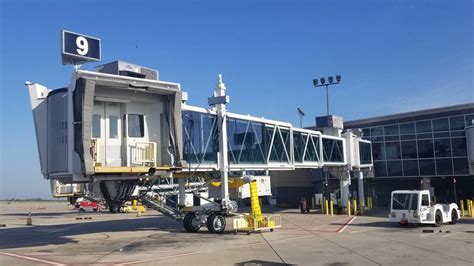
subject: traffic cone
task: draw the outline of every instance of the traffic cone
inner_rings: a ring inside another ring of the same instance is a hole
[[[32,226],[33,225],[32,222],[31,212],[29,212],[28,217],[26,221],[26,225],[28,226]]]

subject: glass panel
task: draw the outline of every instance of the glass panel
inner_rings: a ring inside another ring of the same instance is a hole
[[[416,141],[403,141],[402,143],[401,141],[402,154],[402,158],[405,159],[415,159],[417,158],[417,154]]]
[[[377,161],[379,162],[374,162],[374,175],[377,177],[383,177],[387,176],[386,170],[386,166],[385,161]]]
[[[144,137],[144,119],[143,115],[132,114],[128,114],[128,137],[136,138],[140,138]]]
[[[100,138],[101,136],[101,129],[100,125],[101,119],[101,115],[97,115],[95,114],[93,115],[92,124],[92,138]]]
[[[435,175],[435,166],[434,159],[420,159],[419,162],[420,171],[420,175],[424,176],[425,175]]]
[[[395,125],[385,126],[384,129],[386,137],[388,135],[398,135],[399,133],[399,131],[398,124]]]
[[[422,140],[417,142],[418,152],[419,158],[432,158],[434,157],[433,142],[432,140]]]
[[[415,133],[415,128],[414,123],[403,123],[405,124],[400,124],[400,134],[410,134]]]
[[[434,141],[435,149],[435,156],[438,157],[451,157],[450,139],[448,138],[444,139],[437,139]]]
[[[109,116],[109,138],[118,138],[118,116]]]
[[[293,134],[294,146],[294,156],[295,162],[298,162],[302,163],[303,161],[303,155],[305,146],[305,142],[307,135],[305,134],[304,136],[302,133],[298,132],[294,132]]]
[[[312,137],[309,141],[307,149],[305,156],[305,161],[319,161],[319,141],[317,137]],[[314,146],[313,144],[314,142]]]
[[[393,196],[392,209],[395,210],[417,210],[418,202],[418,194],[410,193],[394,193]]]
[[[468,162],[467,158],[455,158],[453,159],[454,169],[454,174],[468,174],[469,172]]]
[[[373,143],[372,146],[372,151],[374,160],[385,160],[385,151],[384,144],[382,143]]]
[[[360,163],[363,164],[370,164],[372,163],[371,156],[371,147],[370,143],[359,142],[359,149]]]
[[[395,135],[393,136],[385,136],[385,140],[388,141],[394,141],[394,140],[398,141],[399,139],[399,135]]]
[[[368,128],[366,128],[362,130],[363,134],[364,135],[362,135],[364,139],[370,139],[370,129]]]
[[[467,152],[466,147],[467,149],[466,139],[464,138],[452,138],[451,141],[452,145],[452,149],[453,157],[457,157],[459,156],[464,157],[462,156],[467,156]]]
[[[419,176],[418,163],[418,161],[416,160],[403,160],[403,168],[404,176]]]
[[[386,142],[385,144],[386,156],[387,160],[392,159],[399,159],[401,158],[400,147],[400,142]]]
[[[431,121],[429,120],[425,121],[416,122],[416,132],[418,133],[431,132],[432,130],[431,125]]]
[[[440,133],[434,133],[434,138],[443,138],[448,137],[448,138],[450,137],[450,133],[448,132],[442,132]]]
[[[451,175],[453,174],[452,161],[451,159],[437,159],[436,162],[437,171],[437,175]]]
[[[402,135],[400,136],[401,140],[412,140],[416,139],[416,135],[412,134],[408,135]]]
[[[371,137],[383,136],[383,128],[381,127],[374,127],[376,128],[371,128]]]
[[[342,140],[338,140],[323,138],[323,149],[324,161],[329,162],[343,162],[344,160],[343,153]]]
[[[465,131],[451,131],[451,137],[456,137],[465,136]]]
[[[219,149],[217,130],[216,116],[192,111],[183,111],[183,135],[184,139],[183,152],[184,159],[190,163],[217,163],[217,153]],[[233,158],[229,149],[229,161],[232,162]]]
[[[424,206],[430,206],[429,196],[427,194],[423,194],[422,197],[421,205]]]
[[[388,176],[402,176],[402,172],[401,161],[387,161],[387,164]]]
[[[458,116],[456,117],[451,117],[450,120],[450,129],[453,130],[460,130],[464,129],[465,125],[464,121],[464,117],[462,116]]]
[[[474,114],[470,114],[472,115],[466,115],[466,127],[469,126],[470,126],[474,125]]]
[[[448,118],[442,118],[444,119],[439,119],[433,120],[433,131],[448,131],[449,129],[449,122]]]
[[[420,134],[417,134],[417,139],[429,139],[433,138],[432,133],[424,133]]]

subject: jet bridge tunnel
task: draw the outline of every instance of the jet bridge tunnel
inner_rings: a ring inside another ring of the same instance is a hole
[[[337,168],[345,171],[367,169],[371,168],[370,143],[351,133],[341,135],[342,129],[331,130],[332,134],[324,134],[322,130],[312,130],[296,128],[289,123],[227,112],[226,105],[230,100],[220,76],[213,97],[209,99],[211,108],[204,108],[187,105],[179,84],[158,80],[158,72],[131,64],[127,71],[115,71],[128,63],[117,61],[100,67],[98,72],[76,70],[73,74],[70,85],[66,88],[51,90],[39,84],[27,82],[34,119],[42,174],[47,179],[64,184],[100,182],[100,190],[109,205],[118,206],[126,200],[135,186],[146,180],[157,178],[188,177],[199,172],[213,173],[221,180],[222,188],[218,208],[211,211],[227,213],[233,208],[228,198],[227,176],[229,172],[242,172],[256,170],[293,170],[299,168]],[[181,197],[185,191],[183,178],[178,178]],[[202,215],[210,215],[197,207],[193,211]],[[184,200],[180,200],[180,206],[184,206]]]

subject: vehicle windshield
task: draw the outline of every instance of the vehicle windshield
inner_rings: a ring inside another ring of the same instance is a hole
[[[393,210],[417,210],[418,200],[418,194],[412,193],[396,193],[398,194],[393,194],[392,207]]]

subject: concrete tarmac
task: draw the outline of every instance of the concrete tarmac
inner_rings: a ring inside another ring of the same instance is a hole
[[[358,216],[354,218],[343,215],[328,216],[314,213],[301,214],[295,209],[270,209],[276,214],[281,215],[283,227],[272,232],[254,233],[250,235],[244,233],[232,234],[232,219],[227,219],[227,231],[220,235],[211,234],[203,227],[199,233],[186,233],[179,223],[152,210],[139,217],[134,214],[112,214],[105,212],[79,212],[64,202],[18,202],[12,203],[0,202],[0,223],[7,227],[0,227],[0,265],[62,265],[66,264],[169,265],[284,265],[288,264],[313,265],[474,265],[474,218],[464,218],[456,225],[444,225],[439,228],[429,226],[403,227],[388,222],[385,214],[378,216]],[[32,213],[33,226],[25,226],[30,209]],[[423,229],[433,229],[435,233],[423,233]]]

